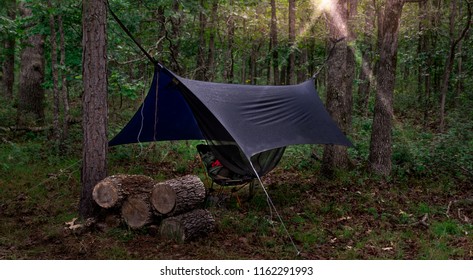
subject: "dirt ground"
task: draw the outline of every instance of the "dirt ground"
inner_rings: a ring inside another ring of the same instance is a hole
[[[77,201],[63,206],[54,204],[60,197],[59,189],[47,189],[43,194],[50,202],[39,206],[33,200],[38,199],[24,193],[17,193],[16,198],[0,203],[1,230],[0,245],[0,259],[473,259],[473,232],[472,220],[473,216],[472,187],[468,184],[446,191],[442,189],[410,184],[383,183],[368,179],[363,182],[344,182],[334,184],[317,176],[301,176],[297,170],[283,170],[279,168],[264,178],[264,183],[289,233],[282,230],[281,223],[269,207],[263,192],[259,188],[254,198],[248,201],[246,189],[232,195],[227,188],[222,191],[228,194],[222,204],[208,206],[216,221],[216,230],[206,237],[185,244],[160,239],[155,228],[132,230],[122,225],[103,229],[92,227],[86,230],[75,231],[68,229],[65,223],[73,218]]]

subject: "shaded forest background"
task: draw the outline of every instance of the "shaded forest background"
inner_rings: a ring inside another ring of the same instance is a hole
[[[305,147],[289,150],[281,172],[291,174],[291,170],[301,178],[325,176],[330,179],[327,184],[348,184],[361,188],[365,184],[387,184],[397,190],[406,186],[432,188],[442,196],[438,212],[444,212],[449,201],[466,199],[471,211],[470,195],[473,172],[473,42],[471,23],[471,4],[468,0],[384,1],[357,0],[339,1],[331,6],[329,1],[306,0],[294,1],[211,0],[183,1],[110,0],[110,5],[140,44],[158,61],[183,77],[218,82],[263,85],[283,85],[303,82],[317,73],[317,88],[331,114],[354,144],[354,148],[326,147]],[[71,167],[77,171],[81,156],[83,99],[82,3],[77,1],[24,1],[4,0],[0,10],[0,62],[2,66],[0,74],[0,146],[0,192],[7,200],[18,198],[19,186],[30,188],[33,183],[17,177],[28,176],[37,182],[64,175]],[[107,23],[108,139],[119,131],[137,109],[147,92],[153,72],[153,66],[109,15]],[[190,154],[193,145],[171,143],[164,146],[115,147],[109,152],[109,172],[154,173],[156,177],[167,177],[169,173],[146,169],[149,163],[178,173],[193,172],[186,160],[195,160]],[[41,168],[25,173],[21,166],[41,164]],[[472,257],[471,250],[453,254],[462,258]],[[418,214],[435,216],[432,205],[430,210],[420,210]],[[169,152],[181,156],[172,159],[173,168],[168,167]],[[403,214],[397,217],[407,223],[412,218]],[[466,214],[460,224],[472,225]],[[432,198],[427,198],[427,205],[438,203]],[[380,121],[375,119],[384,114],[385,118]],[[301,243],[311,246],[303,237]],[[143,156],[143,148],[148,152],[148,157]],[[150,159],[153,154],[162,160]],[[5,203],[1,209],[9,209]]]

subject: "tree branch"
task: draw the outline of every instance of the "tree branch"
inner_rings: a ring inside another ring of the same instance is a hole
[[[465,37],[472,24],[472,3],[471,5],[470,1],[466,1],[467,7],[467,11],[468,15],[467,16],[467,20],[465,26],[457,39],[455,40],[453,44],[453,48],[455,49],[457,44]]]

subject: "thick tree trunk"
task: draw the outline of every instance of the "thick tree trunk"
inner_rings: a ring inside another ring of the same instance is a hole
[[[107,135],[107,116],[108,112],[107,97],[107,62],[106,39],[106,26],[107,10],[106,1],[82,0],[83,8],[83,15],[82,19],[83,27],[83,85],[84,89],[83,98],[83,153],[81,181],[82,181],[82,190],[79,209],[79,213],[82,218],[92,217],[96,214],[97,208],[93,202],[92,191],[95,185],[107,176],[107,150],[108,146]]]
[[[101,207],[107,209],[120,206],[123,200],[130,195],[144,193],[149,193],[153,190],[154,183],[153,179],[147,176],[141,175],[133,175],[117,174],[105,178],[95,185],[92,194],[94,201]]]
[[[167,239],[175,240],[179,242],[188,242],[207,235],[215,229],[215,221],[211,214],[208,210],[199,209],[177,216],[164,219],[161,224],[160,229],[160,234],[162,238]]]
[[[25,43],[26,47],[22,51],[20,59],[21,59],[19,89],[17,125],[21,126],[29,124],[30,122],[40,124],[44,123],[44,90],[42,86],[44,79],[45,64],[44,57],[44,39],[42,34],[34,34],[28,37]],[[27,17],[32,15],[32,11],[23,4],[20,7],[20,11],[23,17]]]
[[[205,197],[205,187],[201,180],[197,176],[190,175],[163,182],[157,183],[152,190],[150,200],[153,207],[157,212],[160,215],[174,216],[191,210],[201,206],[203,204]]]
[[[331,57],[329,59],[327,65],[328,74],[326,107],[331,116],[344,133],[348,133],[350,125],[351,111],[349,107],[351,106],[351,85],[353,76],[349,71],[355,68],[348,65],[352,63],[347,43],[348,29],[348,21],[347,0],[339,0],[331,8],[327,15],[330,35],[330,42],[334,44]],[[330,176],[336,168],[346,168],[350,162],[348,157],[347,148],[344,146],[329,145],[324,147],[323,163],[322,170],[325,175]],[[343,38],[345,40],[337,41]]]
[[[371,170],[378,174],[387,176],[391,174],[392,136],[393,106],[393,98],[397,58],[398,36],[401,16],[404,0],[388,0],[385,5],[382,22],[381,22],[378,41],[379,42],[380,58],[376,78],[377,84],[373,124],[371,136],[369,160]]]

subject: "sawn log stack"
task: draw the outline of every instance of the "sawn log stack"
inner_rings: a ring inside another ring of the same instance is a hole
[[[210,212],[203,208],[206,193],[204,185],[198,176],[189,175],[161,182],[157,182],[148,176],[119,174],[110,176],[102,180],[93,189],[93,199],[107,214],[114,215],[119,214],[124,223],[135,230],[153,224],[159,224],[159,232],[162,237],[168,239],[174,239],[184,242],[189,241],[208,234],[215,229],[215,221]]]

